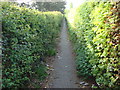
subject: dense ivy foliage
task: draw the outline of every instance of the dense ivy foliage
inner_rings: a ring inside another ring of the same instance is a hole
[[[58,35],[62,18],[62,14],[59,12],[39,12],[39,11],[16,6],[10,3],[2,3],[1,1],[2,11],[2,32],[3,38],[2,36],[3,44],[2,48],[3,52],[2,62],[3,68],[3,87],[7,87],[10,88],[15,87],[19,87],[23,85],[27,82],[34,72],[33,67],[36,66],[36,68],[42,59],[43,61],[43,57],[50,55],[54,55],[55,51],[54,47],[55,43],[55,39]]]
[[[70,14],[73,9],[68,12],[67,17],[69,27],[70,35],[72,36],[71,40],[72,38],[74,45],[76,54],[77,68],[79,75],[84,75],[89,76],[93,75],[96,79],[96,83],[97,82],[99,86],[106,87],[119,87],[120,85],[120,41],[120,18],[120,4],[119,2],[115,4],[112,3],[108,1],[109,2],[105,2],[99,1],[101,2],[86,2],[81,5],[76,9],[74,10],[75,15],[72,17],[69,16],[69,12]]]

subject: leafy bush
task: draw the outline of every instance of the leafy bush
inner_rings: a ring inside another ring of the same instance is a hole
[[[33,67],[38,65],[39,63],[43,58],[44,57],[50,55],[49,52],[54,51],[55,39],[58,35],[62,18],[62,14],[59,12],[40,12],[36,10],[28,9],[24,7],[19,7],[14,5],[10,3],[6,3],[0,2],[2,7],[2,32],[3,38],[2,36],[3,44],[2,48],[3,52],[2,62],[3,68],[3,88],[5,87],[10,88],[15,87],[19,87],[24,85],[26,81],[28,81],[30,77],[34,72]]]
[[[73,42],[75,45],[74,44],[76,55],[76,61],[78,73],[80,75],[91,76],[91,69],[92,67],[90,63],[89,64],[89,60],[92,56],[92,53],[90,51],[87,46],[88,43],[90,43],[92,42],[88,39],[90,39],[94,36],[92,35],[88,35],[88,32],[91,33],[93,32],[90,32],[90,30],[92,27],[92,25],[90,21],[92,19],[89,16],[94,7],[94,4],[92,3],[85,3],[83,4],[75,10],[70,10],[70,13],[74,13],[73,12],[76,14],[72,17],[74,18],[72,20],[71,17],[70,18],[68,13],[68,20],[70,28],[70,33],[72,37],[71,40],[72,38]]]
[[[120,61],[119,57],[120,41],[119,28],[120,28],[119,24],[120,20],[119,21],[120,13],[120,2],[114,4],[108,1],[109,2],[105,2],[99,1],[101,2],[86,2],[79,6],[76,11],[76,14],[72,23],[70,23],[69,17],[68,19],[70,31],[70,35],[71,35],[73,40],[76,39],[76,41],[74,41],[75,45],[74,45],[76,53],[77,64],[77,68],[80,75],[91,75],[95,76],[97,84],[103,87],[119,87],[120,83]]]

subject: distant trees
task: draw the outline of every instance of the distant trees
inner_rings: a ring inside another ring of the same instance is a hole
[[[73,8],[73,3],[71,1],[70,5],[70,9]]]
[[[35,2],[33,3],[33,7],[34,7],[40,11],[59,11],[63,13],[65,8],[66,2],[62,0],[59,2]]]
[[[65,5],[66,5],[66,1],[65,0],[61,0],[53,1],[55,0],[51,1],[53,0],[49,1],[44,2],[46,1],[42,2],[44,1],[39,1],[38,3],[38,0],[32,0],[28,2],[26,2],[18,3],[17,0],[5,0],[6,1],[17,3],[18,6],[23,6],[21,7],[26,6],[28,8],[38,9],[40,11],[59,11],[63,13],[64,13]],[[4,1],[4,0],[3,0],[3,1]]]

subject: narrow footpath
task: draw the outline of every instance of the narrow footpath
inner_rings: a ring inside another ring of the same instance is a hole
[[[53,62],[53,67],[54,69],[52,75],[50,77],[52,78],[49,80],[48,87],[51,88],[78,88],[78,85],[76,85],[80,82],[78,81],[79,79],[77,78],[76,69],[74,56],[72,52],[72,49],[70,41],[68,37],[67,30],[66,22],[64,19],[63,22],[61,33],[60,36],[60,41],[58,45],[59,50],[56,52],[58,52],[56,56],[54,61]]]
[[[52,66],[52,72],[50,74],[49,78],[47,78],[47,82],[42,86],[45,88],[90,88],[93,83],[94,85],[94,81],[90,80],[93,78],[89,78],[86,82],[83,77],[78,77],[80,78],[77,77],[75,61],[75,55],[74,57],[72,46],[70,41],[68,35],[67,27],[65,19],[64,19],[62,23],[61,34],[60,32],[60,37],[57,48],[57,54],[53,60],[52,58],[52,64],[49,65]]]

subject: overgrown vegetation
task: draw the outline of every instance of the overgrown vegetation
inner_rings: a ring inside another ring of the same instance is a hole
[[[2,82],[2,87],[5,88],[21,87],[25,85],[25,83],[34,75],[32,74],[38,73],[40,79],[44,78],[44,74],[43,73],[39,74],[41,69],[40,64],[41,61],[43,61],[45,56],[55,55],[55,47],[54,49],[55,44],[55,39],[58,35],[61,23],[62,18],[62,14],[59,12],[40,12],[36,10],[28,9],[23,7],[19,7],[10,3],[8,3],[0,2],[1,3],[2,11],[2,42],[3,40],[2,49],[2,69],[3,67],[2,74],[3,75]],[[36,70],[37,66],[39,68]],[[52,55],[51,53],[52,51]]]
[[[96,79],[97,84],[102,87],[119,87],[120,85],[120,40],[120,15],[120,2],[114,4],[109,1],[103,2],[102,1],[96,2],[93,1],[89,2],[85,2],[76,9],[74,8],[72,9],[66,14],[68,22],[70,35],[71,35],[71,40],[73,41],[75,49],[76,55],[76,61],[78,73],[80,75],[84,75],[89,76],[93,75]],[[71,13],[75,13],[75,15],[71,16]]]

